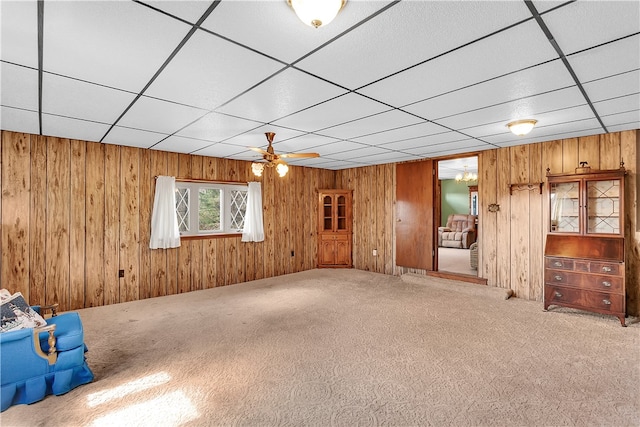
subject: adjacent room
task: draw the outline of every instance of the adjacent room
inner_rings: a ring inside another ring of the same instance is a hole
[[[2,324],[0,336],[1,425],[338,426],[640,425],[640,339],[640,156],[640,3],[636,1],[539,1],[332,0],[319,2],[294,0],[94,1],[2,0],[0,66],[0,249]]]

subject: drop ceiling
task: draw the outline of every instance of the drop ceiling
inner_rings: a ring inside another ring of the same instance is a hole
[[[2,1],[1,6],[1,129],[175,152],[244,160],[257,160],[259,155],[247,147],[266,147],[265,131],[276,132],[274,147],[277,152],[319,152],[320,158],[289,160],[292,165],[337,169],[453,155],[529,143],[640,128],[640,1],[349,1],[333,23],[317,30],[300,22],[284,0],[262,1]],[[539,123],[527,137],[514,137],[505,126],[511,120],[534,118]]]

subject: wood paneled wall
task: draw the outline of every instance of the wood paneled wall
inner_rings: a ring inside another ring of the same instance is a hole
[[[0,149],[2,162],[1,187],[2,252],[0,268],[2,287],[24,293],[32,303],[59,302],[65,310],[153,297],[225,285],[315,268],[317,251],[316,190],[320,188],[341,188],[354,190],[353,267],[389,275],[417,271],[395,265],[395,163],[336,171],[292,167],[284,180],[267,171],[262,179],[265,229],[264,243],[241,243],[239,237],[184,241],[181,248],[169,250],[148,250],[155,175],[170,175],[185,178],[237,181],[253,180],[248,162],[187,155],[17,133],[3,131]],[[517,297],[542,301],[542,263],[548,211],[547,191],[509,191],[509,184],[544,183],[547,166],[554,173],[572,171],[582,160],[599,169],[617,168],[622,158],[627,169],[625,216],[627,288],[629,314],[640,315],[640,217],[637,207],[640,131],[619,132],[479,152],[479,191],[480,213],[479,276],[487,279],[488,285],[513,289]],[[500,204],[500,211],[489,214],[487,206],[492,203]],[[119,269],[125,270],[125,278],[117,278]]]
[[[149,250],[148,245],[156,175],[170,175],[182,178],[240,181],[254,180],[248,162],[189,155],[3,131],[0,145],[2,165],[0,211],[2,223],[0,269],[1,286],[15,292],[20,291],[32,304],[59,303],[63,310],[111,304],[220,286],[296,272],[315,268],[317,251],[316,192],[318,188],[334,188],[335,171],[291,166],[285,178],[274,177],[274,170],[267,170],[262,178],[265,229],[266,241],[259,243],[242,243],[239,236],[199,240],[183,240],[180,248],[167,250]],[[118,278],[119,270],[124,270],[124,278]]]

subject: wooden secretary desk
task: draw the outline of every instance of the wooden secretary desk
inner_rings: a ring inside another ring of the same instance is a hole
[[[617,316],[625,327],[626,303],[624,249],[624,186],[625,170],[623,166],[614,170],[593,170],[582,164],[574,174],[547,174],[549,190],[549,226],[545,248],[544,273],[544,310],[553,305],[568,307]]]

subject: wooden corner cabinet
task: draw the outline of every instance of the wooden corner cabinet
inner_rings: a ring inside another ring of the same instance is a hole
[[[318,223],[318,268],[352,268],[352,227],[353,223],[352,212],[352,190],[319,190]]]
[[[625,169],[605,170],[592,170],[588,168],[578,168],[576,174],[548,174],[550,220],[545,249],[544,276],[544,310],[552,305],[568,307],[617,316],[625,327],[626,303],[624,251],[624,187]]]

